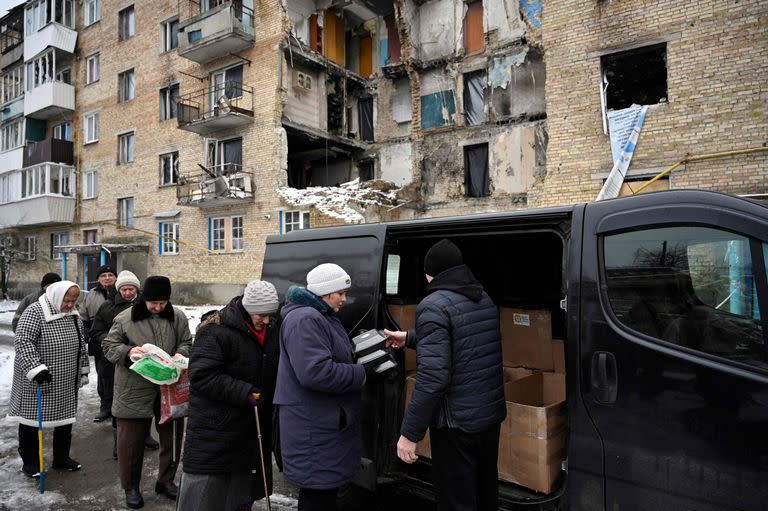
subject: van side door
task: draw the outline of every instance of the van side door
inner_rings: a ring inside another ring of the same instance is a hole
[[[768,263],[768,209],[737,198],[708,192],[675,191],[595,203],[586,206],[582,265],[581,395],[603,443],[605,509],[640,510],[689,510],[762,509],[768,499],[768,285],[765,274]]]

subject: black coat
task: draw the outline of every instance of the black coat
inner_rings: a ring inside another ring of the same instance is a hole
[[[110,296],[101,305],[93,318],[88,334],[88,354],[94,356],[103,355],[101,343],[109,332],[115,318],[118,314],[132,305],[133,301],[126,301],[119,292]]]
[[[457,428],[470,433],[483,431],[503,421],[506,416],[506,408],[503,390],[503,376],[501,344],[497,308],[466,265],[460,265],[439,273],[427,287],[428,294],[417,307],[415,336],[409,334],[409,345],[415,344],[417,352],[417,371],[415,388],[401,427],[401,434],[416,443],[423,438],[429,426]]]
[[[204,321],[205,325],[198,329],[189,362],[190,398],[183,464],[185,472],[195,474],[220,474],[256,471],[255,490],[263,489],[259,459],[254,407],[249,404],[247,398],[253,386],[261,389],[263,401],[258,408],[268,482],[271,487],[271,424],[274,392],[279,357],[278,326],[272,321],[267,327],[263,348],[247,325],[252,326],[249,316],[241,304],[241,297],[236,297],[224,308]]]

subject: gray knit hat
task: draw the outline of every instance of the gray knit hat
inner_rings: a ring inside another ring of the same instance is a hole
[[[252,315],[265,315],[277,312],[279,305],[278,295],[275,288],[271,283],[265,281],[255,280],[248,283],[243,293],[242,304],[245,310]]]
[[[311,270],[307,275],[307,289],[316,295],[323,296],[333,293],[349,289],[351,286],[351,278],[344,269],[337,265],[332,263],[323,263]]]
[[[118,292],[121,287],[126,285],[130,285],[135,286],[138,290],[140,287],[140,281],[133,272],[126,270],[122,270],[119,274],[116,280],[115,287]]]

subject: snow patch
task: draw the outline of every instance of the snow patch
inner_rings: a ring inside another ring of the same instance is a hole
[[[357,206],[361,209],[371,206],[393,206],[397,204],[396,196],[394,191],[385,192],[369,188],[361,188],[359,178],[336,187],[309,187],[305,189],[299,189],[287,187],[280,187],[276,190],[280,197],[290,204],[297,207],[313,207],[323,214],[338,219],[342,220],[346,223],[362,223],[366,220],[363,215],[352,206]]]

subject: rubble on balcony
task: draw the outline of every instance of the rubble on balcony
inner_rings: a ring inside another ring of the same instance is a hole
[[[202,171],[194,173],[187,173],[180,175],[177,187],[177,204],[182,205],[205,207],[216,207],[254,201],[254,193],[253,170],[249,167],[231,163],[227,163],[210,167],[200,166]]]

